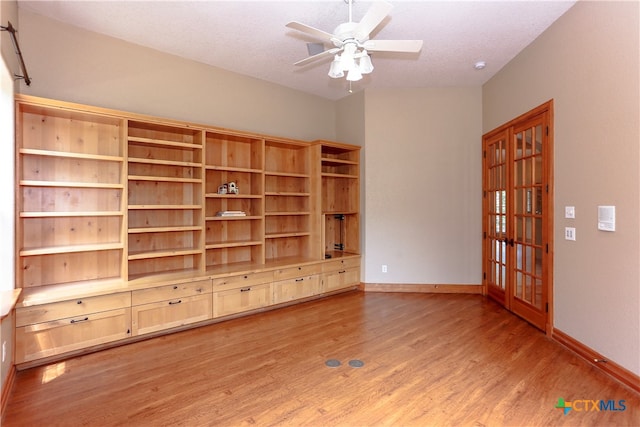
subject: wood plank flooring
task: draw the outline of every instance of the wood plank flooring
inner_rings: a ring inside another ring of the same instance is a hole
[[[3,426],[100,426],[104,425],[151,426],[238,426],[242,425],[369,426],[449,426],[547,425],[640,426],[640,396],[611,379],[491,301],[477,295],[350,293],[127,345],[18,373],[3,421]],[[571,411],[567,414],[555,406],[560,397],[566,401],[589,400],[624,400],[626,411]],[[326,367],[325,361],[332,358],[342,361],[338,368]],[[362,368],[352,368],[347,362],[356,359],[365,362]]]

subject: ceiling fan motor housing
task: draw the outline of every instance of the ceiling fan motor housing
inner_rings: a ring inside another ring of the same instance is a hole
[[[360,37],[356,34],[359,24],[352,22],[349,22],[338,25],[333,33],[335,37],[331,39],[333,43],[336,47],[342,47],[344,43],[352,40],[359,45],[369,39],[368,35],[363,36],[365,37]]]

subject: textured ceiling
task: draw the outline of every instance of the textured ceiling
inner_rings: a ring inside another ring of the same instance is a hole
[[[331,33],[338,24],[348,21],[348,6],[344,0],[296,1],[19,1],[19,7],[80,27],[169,53],[334,100],[348,95],[348,81],[328,78],[329,59],[299,67],[292,64],[307,56],[307,42],[317,42],[312,38],[284,26],[287,22],[295,20]],[[376,70],[352,85],[354,91],[369,88],[464,86],[481,86],[576,2],[572,1],[390,1],[394,6],[389,15],[373,33],[371,39],[424,39],[423,50],[418,54],[378,53],[371,56]],[[359,21],[373,2],[356,0],[353,6],[353,21]],[[486,68],[480,71],[473,69],[474,62],[486,61]]]

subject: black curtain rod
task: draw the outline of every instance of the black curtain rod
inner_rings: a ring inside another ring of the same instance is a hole
[[[16,36],[16,30],[12,25],[9,20],[7,26],[0,26],[0,30],[4,31],[8,31],[11,35],[12,42],[14,46],[15,52],[18,56],[20,63],[20,65],[23,75],[14,74],[16,78],[20,79],[24,79],[27,86],[29,86],[31,82],[24,61]]]

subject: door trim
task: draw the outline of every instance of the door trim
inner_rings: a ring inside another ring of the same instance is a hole
[[[553,332],[554,317],[553,302],[554,236],[554,133],[554,100],[552,99],[484,134],[482,139],[483,151],[485,140],[493,138],[502,133],[509,132],[511,128],[519,124],[530,120],[542,114],[546,114],[548,118],[547,150],[549,155],[545,164],[548,190],[547,191],[548,204],[545,208],[546,221],[543,225],[546,238],[544,244],[546,250],[543,255],[546,266],[544,279],[547,287],[547,309],[545,327],[545,332],[550,338]],[[484,295],[491,296],[488,289],[487,264],[488,257],[486,239],[487,233],[485,217],[488,207],[488,198],[483,196],[483,243],[482,247],[483,273],[482,291]],[[483,159],[483,193],[485,192],[486,166]]]

